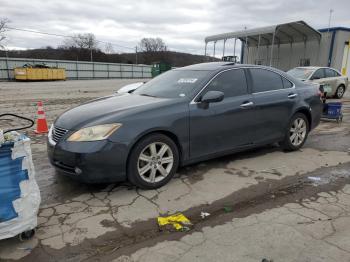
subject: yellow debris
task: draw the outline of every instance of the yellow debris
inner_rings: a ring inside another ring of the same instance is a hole
[[[158,222],[159,226],[163,226],[168,225],[168,224],[173,225],[174,228],[179,231],[183,230],[185,224],[186,225],[191,225],[191,223],[189,219],[182,214],[180,213],[165,217],[158,217]]]

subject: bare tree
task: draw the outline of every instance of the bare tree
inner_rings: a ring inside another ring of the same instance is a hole
[[[163,40],[160,38],[144,38],[140,41],[139,46],[140,50],[144,52],[154,52],[167,51],[167,47]]]
[[[87,49],[94,50],[98,49],[98,42],[94,34],[90,33],[85,33],[87,34],[77,34],[71,37],[66,39],[63,44],[63,47],[68,48],[72,48]]]
[[[111,43],[107,43],[105,46],[105,50],[104,50],[106,54],[110,54],[114,53],[113,45]]]
[[[10,21],[6,18],[0,18],[0,48],[3,49],[4,49],[4,45],[3,43],[6,38],[5,31],[6,33],[6,26],[9,22]]]

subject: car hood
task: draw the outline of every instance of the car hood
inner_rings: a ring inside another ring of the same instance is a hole
[[[99,98],[91,101],[71,109],[65,112],[56,119],[55,126],[69,130],[77,130],[83,127],[114,122],[119,118],[123,117],[127,113],[142,111],[148,108],[152,108],[168,101],[170,99],[137,95],[123,94],[121,95],[117,95]]]

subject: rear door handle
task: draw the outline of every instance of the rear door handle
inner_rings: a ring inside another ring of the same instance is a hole
[[[291,93],[293,94],[289,94],[288,97],[289,98],[291,99],[297,97],[297,94],[295,93]]]
[[[239,106],[242,108],[248,108],[253,106],[255,104],[252,102],[245,102]]]

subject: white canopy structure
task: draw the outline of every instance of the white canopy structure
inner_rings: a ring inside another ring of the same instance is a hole
[[[271,46],[270,65],[271,65],[273,57],[274,45],[289,44],[292,46],[293,43],[303,42],[306,48],[307,41],[318,40],[316,41],[321,41],[321,33],[307,24],[306,22],[302,21],[297,21],[288,23],[252,29],[221,34],[209,36],[205,38],[205,55],[207,55],[207,46],[209,42],[214,42],[214,57],[215,55],[215,49],[217,41],[223,40],[223,57],[225,54],[225,44],[228,39],[234,39],[234,54],[235,56],[236,44],[236,40],[239,39],[249,52],[249,47],[256,47],[258,50],[257,55],[259,55],[259,50],[260,46]]]

